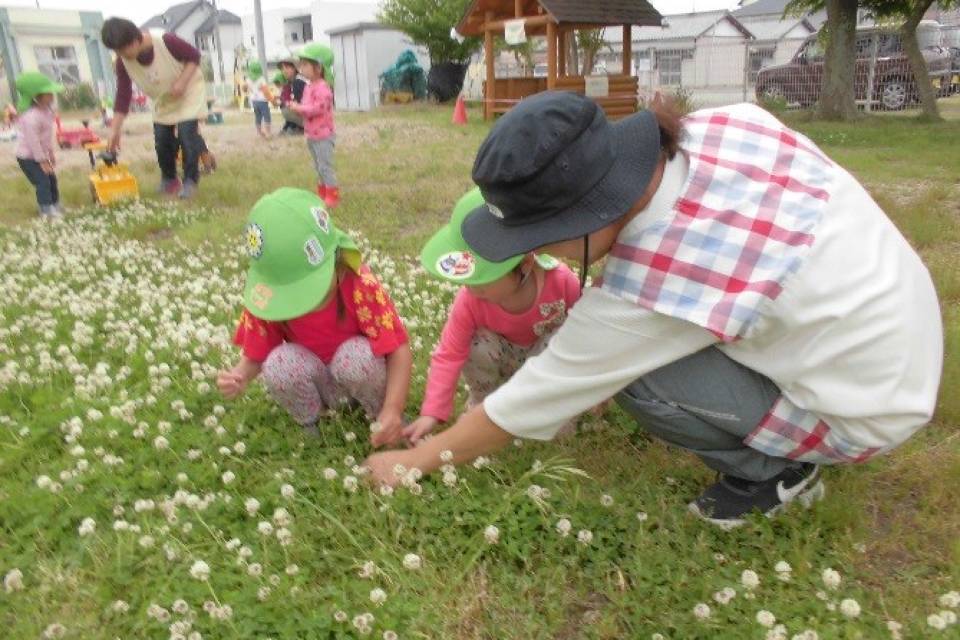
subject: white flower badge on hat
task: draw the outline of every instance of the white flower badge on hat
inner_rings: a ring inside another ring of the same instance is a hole
[[[437,270],[445,276],[451,279],[465,279],[471,277],[474,273],[476,269],[476,262],[473,256],[470,252],[462,251],[453,251],[441,255],[436,264]]]
[[[263,231],[259,224],[251,223],[246,226],[246,251],[249,257],[253,259],[259,259],[263,252]]]
[[[322,263],[324,258],[324,251],[317,238],[309,238],[304,245],[304,250],[308,263],[313,266],[316,266]]]
[[[319,228],[326,234],[330,234],[330,218],[329,213],[324,206],[316,206],[311,209],[311,212]]]

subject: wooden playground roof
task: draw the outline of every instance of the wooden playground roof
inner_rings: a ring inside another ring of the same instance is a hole
[[[489,11],[494,21],[511,20],[521,16],[547,15],[555,24],[571,24],[587,26],[639,25],[644,26],[660,26],[662,15],[645,0],[472,0],[456,29],[463,36],[477,36],[483,34]],[[531,26],[526,31],[531,35],[541,35],[545,30],[545,26]]]

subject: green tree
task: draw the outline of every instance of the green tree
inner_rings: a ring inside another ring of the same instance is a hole
[[[470,0],[384,0],[381,6],[380,17],[381,21],[394,27],[406,34],[413,42],[426,48],[432,64],[447,62],[465,63],[481,45],[481,38],[471,37],[459,41],[451,37],[451,29],[460,21]]]

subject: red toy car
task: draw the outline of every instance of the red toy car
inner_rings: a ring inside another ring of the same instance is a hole
[[[100,142],[100,139],[94,131],[90,129],[88,120],[82,120],[82,128],[63,129],[59,116],[56,119],[57,130],[56,135],[57,142],[60,148],[82,147],[84,144]]]

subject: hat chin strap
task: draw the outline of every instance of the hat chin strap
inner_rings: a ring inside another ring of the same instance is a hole
[[[584,244],[583,257],[580,270],[580,287],[581,291],[584,289],[586,282],[589,265],[589,234],[583,235]]]

